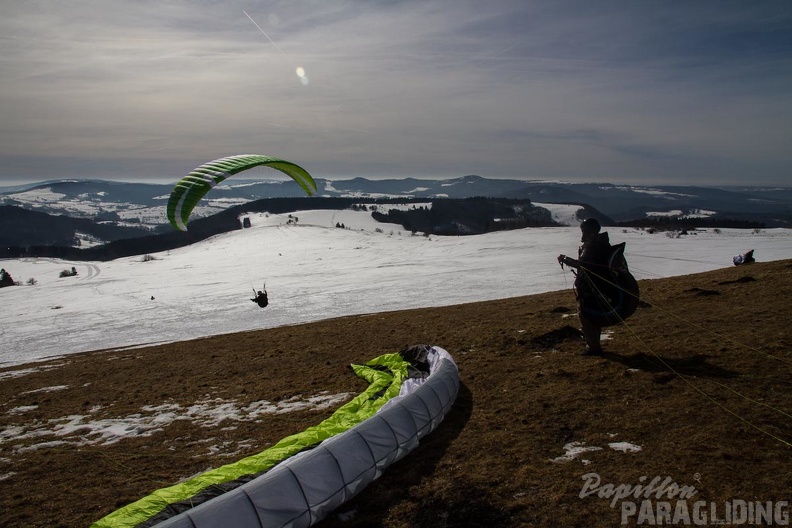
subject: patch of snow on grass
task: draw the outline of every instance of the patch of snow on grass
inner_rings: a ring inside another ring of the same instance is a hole
[[[8,410],[6,414],[21,414],[38,408],[38,405],[31,405],[29,406],[19,406]]]
[[[352,393],[330,394],[323,392],[317,395],[302,399],[298,396],[274,403],[264,400],[253,402],[246,406],[239,406],[237,402],[219,399],[203,400],[185,408],[175,403],[141,407],[141,412],[121,418],[94,418],[84,415],[72,415],[42,423],[37,423],[27,429],[22,426],[10,426],[0,431],[0,443],[27,440],[43,437],[60,437],[66,440],[44,442],[28,446],[16,446],[14,452],[22,452],[54,445],[70,444],[77,445],[110,445],[128,437],[149,437],[177,420],[189,420],[203,427],[214,427],[227,420],[238,421],[253,421],[265,414],[277,414],[305,410],[325,409],[336,405],[350,398]]]
[[[642,451],[642,447],[628,442],[614,442],[608,444],[611,449],[627,453],[628,452],[637,452]]]
[[[564,445],[565,454],[550,460],[553,462],[560,463],[571,461],[583,454],[589,452],[599,451],[603,448],[594,446],[585,446],[583,442],[572,442]]]
[[[53,392],[67,389],[70,387],[67,385],[60,385],[56,386],[51,386],[24,392],[20,394],[29,394],[40,393]]]
[[[588,452],[600,451],[604,448],[595,446],[587,446],[582,442],[571,442],[563,446],[565,454],[550,460],[553,462],[560,463],[569,462]],[[612,442],[607,445],[612,449],[626,453],[632,453],[642,451],[642,447],[628,442]],[[587,460],[580,460],[586,465],[591,462]]]
[[[61,363],[59,364],[45,365],[38,367],[19,369],[0,372],[0,380],[15,378],[20,377],[34,373],[39,372],[49,371],[64,365],[66,363]]]

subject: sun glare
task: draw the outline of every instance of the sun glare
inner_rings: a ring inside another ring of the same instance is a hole
[[[302,83],[302,84],[307,86],[309,83],[308,77],[306,75],[304,68],[300,67],[296,67],[296,73]]]

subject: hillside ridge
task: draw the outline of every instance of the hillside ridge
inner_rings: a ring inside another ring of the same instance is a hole
[[[215,403],[242,409],[262,400],[277,402],[319,394],[358,393],[362,387],[346,366],[419,342],[441,346],[450,352],[459,366],[462,384],[456,404],[439,429],[348,504],[317,526],[322,528],[474,526],[613,526],[620,522],[620,506],[597,496],[580,497],[585,475],[596,473],[605,484],[634,483],[657,476],[697,488],[696,499],[722,512],[727,500],[784,501],[792,487],[792,423],[783,415],[791,410],[792,341],[786,316],[792,291],[792,259],[727,268],[686,276],[640,281],[643,304],[627,324],[606,329],[605,354],[581,357],[572,290],[451,306],[369,314],[140,348],[82,353],[2,370],[0,424],[0,502],[8,527],[83,526],[162,486],[258,450],[319,421],[331,411],[310,410],[245,419],[228,418],[210,423],[183,413]],[[112,437],[102,423],[131,424],[145,416],[160,423],[150,432],[140,424],[123,437]]]

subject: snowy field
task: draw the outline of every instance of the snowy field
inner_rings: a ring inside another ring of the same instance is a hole
[[[189,339],[197,337],[303,323],[341,316],[498,299],[572,288],[573,277],[569,270],[562,270],[555,260],[560,253],[574,256],[580,240],[578,228],[536,228],[463,237],[414,236],[397,225],[375,223],[368,212],[342,211],[303,211],[289,215],[251,214],[252,228],[217,236],[186,248],[105,262],[75,262],[50,259],[5,259],[0,263],[22,286],[0,289],[0,306],[3,315],[0,330],[0,367],[89,350],[119,348]],[[676,238],[660,233],[608,228],[612,243],[627,241],[626,257],[637,279],[682,275],[732,266],[732,257],[753,248],[758,262],[792,258],[792,230],[710,230]],[[248,299],[265,281],[271,304],[263,310]],[[60,271],[75,267],[77,276],[59,278]],[[575,211],[559,209],[553,213],[558,218]]]

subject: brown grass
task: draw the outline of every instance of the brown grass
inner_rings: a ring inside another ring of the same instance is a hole
[[[139,412],[143,406],[176,403],[186,406],[207,398],[224,398],[245,404],[259,400],[277,401],[297,395],[362,391],[366,384],[352,375],[347,365],[400,349],[406,344],[427,343],[445,347],[458,363],[462,383],[456,404],[439,429],[423,441],[419,447],[339,511],[356,513],[354,519],[342,521],[335,514],[320,524],[323,528],[375,526],[394,528],[427,527],[619,526],[621,512],[602,497],[579,497],[586,472],[599,473],[603,484],[637,484],[642,477],[670,476],[676,483],[697,488],[696,500],[722,502],[733,498],[749,501],[789,500],[792,487],[792,360],[789,311],[792,297],[792,261],[777,261],[675,278],[641,281],[644,304],[625,326],[615,327],[602,356],[581,356],[576,319],[555,309],[574,309],[574,295],[567,291],[481,303],[341,318],[310,324],[228,335],[139,349],[78,354],[47,362],[58,367],[0,381],[0,434],[12,426],[30,430],[53,419],[94,412],[97,418],[120,418]],[[175,422],[159,433],[106,446],[69,444],[24,451],[20,447],[63,438],[8,439],[0,444],[0,475],[13,473],[0,482],[0,525],[11,527],[82,527],[162,486],[253,453],[328,416],[332,411],[308,411],[268,416],[257,421],[207,428],[185,420]],[[604,448],[566,462],[553,462],[571,441]],[[231,450],[248,446],[232,458],[209,454],[208,445],[222,445]],[[642,446],[640,452],[624,453],[607,447],[617,440]],[[69,385],[58,392],[29,392],[54,385]],[[35,410],[9,414],[10,409],[35,405]]]

